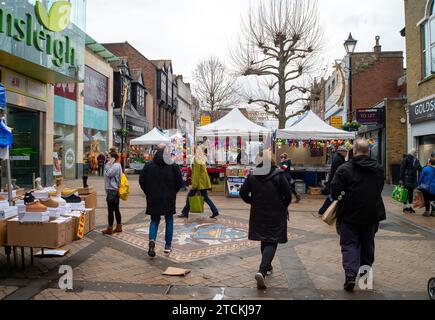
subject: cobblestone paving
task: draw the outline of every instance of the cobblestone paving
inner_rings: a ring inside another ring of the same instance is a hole
[[[386,196],[385,201],[388,212],[388,220],[382,223],[377,237],[376,260],[374,267],[374,290],[370,292],[357,291],[350,295],[341,290],[344,276],[341,265],[341,255],[335,228],[327,226],[317,216],[316,212],[323,202],[323,198],[310,198],[290,207],[289,243],[280,246],[273,264],[275,273],[267,279],[268,289],[264,291],[257,290],[253,278],[261,259],[258,243],[248,241],[244,238],[223,240],[222,235],[234,236],[233,228],[246,231],[249,218],[249,207],[237,199],[228,199],[219,194],[211,194],[222,215],[217,221],[211,221],[207,218],[209,211],[202,215],[191,215],[190,221],[176,220],[177,225],[198,221],[207,228],[199,238],[206,243],[209,235],[217,235],[221,242],[210,242],[208,246],[201,242],[197,247],[180,241],[174,245],[174,252],[168,257],[162,255],[163,235],[159,235],[156,259],[150,259],[146,253],[149,218],[144,215],[145,199],[135,181],[138,176],[130,176],[132,193],[128,202],[121,203],[125,233],[111,237],[104,236],[99,232],[93,232],[87,238],[66,247],[70,251],[66,257],[59,259],[35,259],[35,266],[27,265],[25,271],[20,270],[20,258],[17,267],[7,267],[5,255],[0,254],[0,299],[71,300],[95,300],[99,299],[120,300],[186,300],[211,299],[223,290],[227,300],[248,300],[337,299],[427,299],[426,288],[427,280],[435,274],[435,218],[424,218],[420,215],[406,216],[402,214],[401,207]],[[62,264],[72,265],[74,272],[74,291],[68,292],[58,289],[58,267]],[[104,194],[100,192],[98,197],[97,228],[101,230],[107,223]],[[161,275],[170,266],[189,269],[191,273],[184,277],[170,277]],[[90,182],[98,192],[102,189],[103,181],[99,178],[91,178]],[[179,213],[185,201],[186,192],[181,192],[177,200],[177,209]],[[219,224],[225,227],[207,229],[209,223]],[[68,186],[80,186],[81,181],[69,181]],[[29,251],[25,259],[29,262]],[[161,233],[165,227],[162,221]]]

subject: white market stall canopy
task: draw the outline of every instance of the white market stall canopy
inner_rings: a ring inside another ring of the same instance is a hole
[[[209,125],[201,127],[197,129],[197,136],[205,137],[216,136],[220,137],[243,136],[249,136],[249,134],[270,134],[271,130],[264,127],[258,125],[248,119],[241,113],[239,109],[235,108],[229,113],[224,117],[217,121]]]
[[[345,139],[354,140],[356,135],[355,132],[349,132],[342,130],[340,130],[327,124],[312,111],[309,111],[304,115],[290,127],[286,129],[278,130],[277,135],[278,140],[279,139],[310,140],[331,140],[340,139],[347,140]]]
[[[171,143],[171,139],[163,134],[161,131],[156,128],[155,128],[145,135],[141,137],[134,139],[130,141],[130,145],[154,145],[165,144],[169,144]]]

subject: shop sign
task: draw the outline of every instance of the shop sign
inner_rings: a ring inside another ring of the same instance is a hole
[[[34,7],[35,13],[38,19],[35,21],[34,16],[31,12],[27,12],[24,18],[15,15],[14,10],[8,10],[7,7],[0,7],[0,33],[16,42],[20,42],[25,43],[28,47],[32,47],[38,51],[46,54],[51,57],[53,64],[58,67],[63,67],[65,63],[71,66],[75,66],[76,60],[75,58],[76,50],[72,45],[70,37],[66,36],[62,38],[55,37],[52,32],[57,33],[64,31],[68,26],[70,22],[72,4],[67,1],[59,1],[54,3],[49,12],[39,0]],[[39,27],[37,23],[45,27],[45,30]],[[7,5],[3,1],[2,5]]]
[[[85,215],[82,213],[79,220],[79,224],[77,232],[77,236],[79,239],[83,239],[84,235],[85,223]]]
[[[382,122],[382,110],[378,109],[374,109],[370,110],[357,110],[357,120],[360,124],[369,125],[374,125],[381,124]]]
[[[211,124],[211,117],[209,116],[201,116],[201,126],[205,126]]]
[[[145,129],[142,127],[137,126],[133,125],[130,125],[131,131],[133,131],[144,134],[145,133]]]
[[[64,82],[66,77],[70,78],[72,82],[83,81],[85,48],[86,35],[83,30],[84,26],[82,22],[85,16],[85,0],[70,0],[46,1],[38,0],[34,1],[28,0],[19,1],[13,0],[1,0],[0,5],[0,51],[10,55],[12,59],[7,59],[3,65],[14,69],[17,64],[17,71],[24,72],[28,75],[45,82]],[[47,69],[48,72],[40,68],[27,68],[26,61]],[[20,59],[24,60],[23,66]]]
[[[330,119],[330,125],[338,129],[342,129],[343,125],[343,117],[341,116],[332,116]]]
[[[47,101],[47,85],[41,82],[37,81],[3,68],[0,71],[2,75],[1,78],[4,79],[4,85],[7,91],[13,92],[40,100]]]
[[[435,95],[431,97],[416,103],[412,104],[409,111],[410,123],[413,124],[427,121],[431,120],[435,120]]]

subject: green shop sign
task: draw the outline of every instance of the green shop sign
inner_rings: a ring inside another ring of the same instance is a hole
[[[71,17],[73,5],[70,1],[55,1],[49,9],[44,3],[38,0],[34,6],[30,1],[19,1],[22,5],[14,4],[15,1],[3,1],[0,4],[0,46],[0,50],[5,47],[7,52],[14,55],[52,70],[75,80],[81,81],[83,77],[80,75],[78,69],[83,68],[84,60],[84,32],[71,23]],[[17,46],[21,46],[21,50],[16,50]],[[63,82],[56,78],[55,82]]]

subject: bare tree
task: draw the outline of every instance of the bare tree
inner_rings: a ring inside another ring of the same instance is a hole
[[[311,82],[312,76],[318,66],[315,58],[320,49],[323,33],[319,20],[317,0],[270,0],[261,2],[255,7],[250,9],[247,22],[242,22],[243,31],[239,43],[231,52],[231,56],[239,74],[246,76],[255,76],[262,81],[254,92],[248,92],[246,97],[249,103],[263,107],[266,112],[275,116],[279,121],[279,129],[285,128],[286,122],[291,118],[309,110],[309,101],[319,94],[312,92]]]
[[[235,83],[236,79],[230,75],[224,63],[219,58],[211,57],[200,62],[196,68],[193,75],[195,80],[194,91],[196,96],[200,102],[201,109],[209,113],[214,121],[219,110],[225,109],[238,103],[238,98],[236,85]]]

